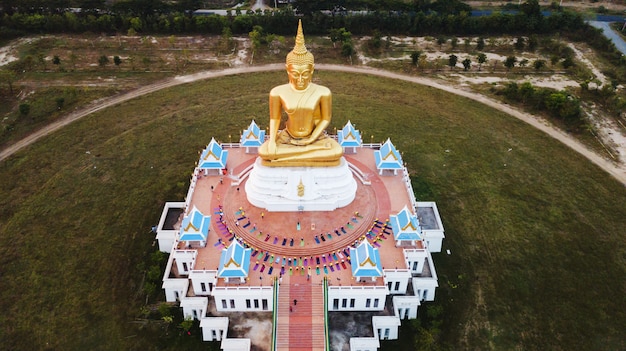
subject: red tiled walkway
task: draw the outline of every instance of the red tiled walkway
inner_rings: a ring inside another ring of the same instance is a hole
[[[279,291],[277,337],[277,351],[318,351],[324,349],[325,334],[324,327],[324,316],[323,299],[319,298],[323,296],[322,285],[308,281],[304,278],[294,276],[281,284]]]

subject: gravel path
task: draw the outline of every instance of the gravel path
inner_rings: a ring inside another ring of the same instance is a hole
[[[407,81],[428,86],[474,100],[511,115],[527,123],[559,141],[585,157],[626,186],[626,165],[617,165],[601,157],[567,134],[541,121],[533,115],[519,111],[502,103],[479,94],[470,92],[448,85],[443,84],[428,78],[408,76],[392,72],[363,67],[317,64],[315,69],[366,74]],[[285,69],[283,64],[269,64],[271,65],[241,67],[215,71],[207,71],[189,75],[177,77],[143,87],[127,93],[103,100],[95,104],[74,112],[50,124],[8,147],[0,151],[0,161],[5,159],[45,136],[85,116],[108,107],[116,105],[137,97],[163,89],[199,80],[237,74],[281,70]]]

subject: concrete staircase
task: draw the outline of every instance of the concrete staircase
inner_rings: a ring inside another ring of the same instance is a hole
[[[280,286],[278,301],[277,332],[277,351],[323,351],[325,343],[324,318],[323,286],[318,284],[298,283],[289,284],[284,284]],[[298,302],[294,306],[294,299]]]

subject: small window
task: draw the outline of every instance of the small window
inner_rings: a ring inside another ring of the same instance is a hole
[[[227,307],[227,301],[224,299],[220,300],[222,301],[222,308],[226,309]]]
[[[346,308],[347,306],[347,299],[342,299],[342,308]]]
[[[260,300],[256,299],[254,301],[254,308],[257,309],[259,308],[259,301]]]
[[[201,287],[201,290],[202,292],[206,292],[206,283],[202,282],[200,283]]]
[[[400,288],[400,283],[398,280],[396,283],[395,281],[394,291],[398,291]]]
[[[182,263],[183,267],[183,271],[186,272],[188,271],[188,266],[186,262],[184,262]]]
[[[375,300],[374,298],[374,303],[373,307],[376,308],[377,308],[379,304],[379,300],[377,297]]]
[[[353,298],[354,299],[350,299],[350,308],[354,308],[355,306],[355,299]]]
[[[418,262],[416,261],[414,261],[413,264],[413,269],[411,270],[416,271],[418,266]]]
[[[250,299],[246,299],[246,308],[249,308],[247,309],[251,308],[251,301]]]
[[[336,310],[339,308],[339,299],[333,299],[333,309]]]
[[[371,304],[371,300],[372,299],[368,298],[366,300],[366,306],[364,307],[369,308]]]
[[[268,310],[269,306],[268,308],[268,300],[266,299],[262,299],[262,309],[264,310]]]
[[[235,307],[235,301],[234,299],[230,299],[230,306],[233,310]]]

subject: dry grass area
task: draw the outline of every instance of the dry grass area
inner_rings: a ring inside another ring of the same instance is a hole
[[[3,140],[13,140],[23,136],[42,123],[30,123],[21,129],[18,122],[21,117],[16,110],[20,102],[32,100],[38,90],[70,86],[90,89],[90,99],[100,89],[105,97],[114,92],[127,91],[164,78],[206,70],[281,62],[292,46],[293,38],[278,37],[269,44],[254,51],[248,37],[190,36],[140,36],[62,35],[25,38],[19,39],[0,49],[0,66],[30,56],[33,62],[15,84],[20,92],[16,99],[8,98],[3,111]],[[484,38],[484,48],[477,50],[478,37],[447,37],[442,43],[441,38],[419,37],[382,36],[378,47],[372,47],[372,37],[354,38],[356,54],[351,57],[341,56],[340,44],[335,48],[328,37],[307,37],[308,47],[315,53],[317,62],[336,64],[361,65],[413,75],[427,76],[461,88],[488,94],[512,81],[519,83],[529,82],[536,86],[568,91],[576,95],[581,95],[581,82],[590,81],[590,89],[597,89],[612,83],[603,72],[611,69],[586,44],[562,42],[560,38],[542,37],[536,50],[515,49],[516,37],[505,36]],[[591,148],[613,161],[626,165],[626,118],[613,116],[597,103],[587,102],[582,105],[588,121],[590,132],[576,136]],[[575,66],[565,69],[561,62],[552,60],[555,54],[541,47],[568,47],[574,54]],[[515,56],[518,63],[512,68],[505,67],[504,62],[508,56]],[[411,54],[418,51],[422,54],[416,65],[412,65]],[[454,67],[449,66],[449,55],[455,55],[458,60]],[[535,69],[533,65],[539,59],[546,63],[541,69]],[[16,126],[7,137],[6,127],[9,123]],[[482,52],[486,57],[485,63],[479,63],[478,56]],[[465,69],[462,62],[470,59],[469,69]],[[59,59],[58,65],[53,63],[55,57]],[[620,84],[618,94],[624,94]],[[104,55],[106,62],[99,62]]]

